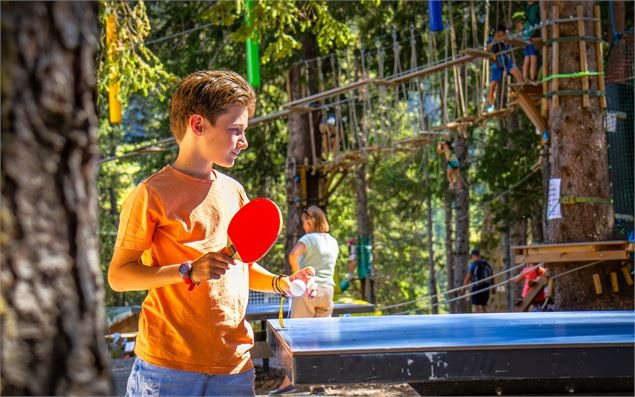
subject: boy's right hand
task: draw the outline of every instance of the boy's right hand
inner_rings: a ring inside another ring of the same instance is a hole
[[[232,258],[226,255],[216,252],[211,252],[203,255],[194,261],[192,263],[192,269],[190,277],[197,283],[209,280],[217,280],[228,270],[230,265],[235,265],[236,261]]]

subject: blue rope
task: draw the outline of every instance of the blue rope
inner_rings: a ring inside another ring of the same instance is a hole
[[[609,0],[609,10],[611,23],[611,27],[613,32],[613,43],[617,43],[619,40],[619,33],[616,31],[615,26],[615,22],[613,6],[613,0]]]

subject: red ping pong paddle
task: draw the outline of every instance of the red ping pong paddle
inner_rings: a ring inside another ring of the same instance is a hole
[[[238,259],[245,263],[250,263],[258,261],[267,253],[277,240],[282,224],[282,218],[280,210],[274,202],[265,198],[257,198],[244,205],[233,217],[230,222],[228,228],[228,245],[220,252],[233,258]]]

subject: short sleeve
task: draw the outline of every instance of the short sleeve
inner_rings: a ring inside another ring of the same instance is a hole
[[[468,273],[473,275],[474,271],[476,267],[476,262],[472,262],[472,264],[471,262],[468,269]]]
[[[155,229],[159,221],[162,210],[162,205],[157,193],[144,183],[142,183],[131,192],[124,202],[120,218],[118,233],[115,246],[123,248],[141,251],[149,249],[152,245],[152,240]]]
[[[238,192],[239,206],[241,207],[245,205],[250,201],[243,186],[238,183],[237,182],[238,186],[237,190]]]
[[[310,236],[310,234],[304,234],[298,241],[298,243],[302,243],[308,248],[309,248],[314,245],[314,238],[313,240]]]

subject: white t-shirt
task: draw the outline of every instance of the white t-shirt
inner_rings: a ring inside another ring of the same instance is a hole
[[[307,233],[298,240],[305,245],[307,249],[304,255],[300,256],[299,263],[301,268],[311,266],[316,270],[315,280],[318,284],[335,286],[333,278],[336,261],[339,254],[339,247],[337,241],[328,233]]]

